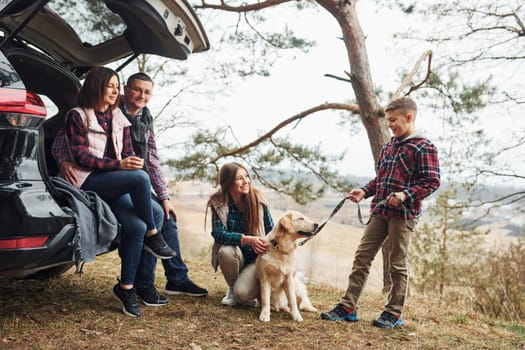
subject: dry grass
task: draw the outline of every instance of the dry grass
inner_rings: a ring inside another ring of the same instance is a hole
[[[402,329],[386,331],[371,327],[371,321],[380,313],[384,299],[379,295],[364,295],[361,301],[360,322],[354,323],[321,321],[318,314],[303,313],[304,322],[296,323],[285,313],[272,313],[272,321],[268,324],[258,322],[258,309],[250,307],[224,307],[219,304],[226,288],[220,274],[214,274],[208,262],[202,259],[188,262],[193,280],[209,289],[210,295],[204,298],[170,297],[170,304],[164,307],[143,307],[144,316],[135,320],[120,313],[119,305],[109,294],[118,273],[119,260],[115,253],[110,253],[87,265],[81,277],[70,272],[57,279],[49,281],[22,281],[0,280],[0,349],[224,349],[330,349],[334,348],[357,349],[525,349],[525,325],[485,319],[479,315],[450,306],[445,308],[429,300],[411,297],[404,316],[407,325]],[[312,301],[320,311],[331,308],[342,292],[328,286],[310,285],[309,290]],[[158,268],[157,284],[161,290],[166,280]]]
[[[226,307],[219,305],[227,286],[219,273],[214,273],[209,262],[210,235],[204,231],[204,196],[179,194],[176,202],[183,255],[187,259],[192,279],[209,290],[209,296],[204,298],[170,297],[169,306],[142,308],[144,317],[136,319],[123,315],[117,302],[111,297],[110,291],[119,273],[120,260],[115,252],[100,257],[94,262],[86,265],[81,278],[70,271],[57,279],[46,281],[16,281],[0,279],[0,349],[284,349],[525,349],[525,323],[514,324],[488,319],[456,305],[439,305],[435,300],[414,296],[409,299],[404,315],[406,326],[401,329],[386,331],[372,327],[371,322],[381,311],[385,300],[379,293],[381,259],[374,263],[368,286],[361,300],[359,313],[362,321],[355,323],[321,321],[318,314],[302,313],[305,321],[301,323],[293,322],[287,313],[273,313],[269,325],[258,321],[259,310],[251,307]],[[333,220],[320,235],[301,248],[301,269],[305,276],[316,283],[309,283],[309,294],[314,305],[320,310],[330,310],[341,296],[351,264],[356,242],[363,228],[344,225]],[[305,209],[310,217],[321,220],[329,214],[314,207]],[[161,291],[166,281],[160,263],[157,269],[157,286]],[[346,205],[338,216],[354,217],[354,213],[344,212],[349,209]],[[276,218],[281,212],[275,209],[273,213]]]

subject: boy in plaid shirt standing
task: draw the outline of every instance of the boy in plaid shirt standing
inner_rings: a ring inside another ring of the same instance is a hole
[[[371,220],[364,232],[356,252],[346,292],[340,301],[333,310],[321,313],[321,319],[335,321],[344,320],[350,322],[358,322],[357,307],[358,301],[367,279],[371,264],[386,238],[389,250],[390,275],[392,283],[387,302],[382,313],[372,324],[377,327],[389,329],[403,326],[402,312],[408,289],[408,250],[410,235],[413,231],[418,218],[421,214],[422,200],[439,188],[440,182],[440,173],[437,149],[428,139],[416,133],[414,123],[417,112],[416,104],[410,97],[403,97],[390,102],[385,109],[385,119],[394,136],[381,150],[377,166],[376,177],[363,187],[350,190],[349,199],[357,203],[363,199],[373,196],[371,207]]]

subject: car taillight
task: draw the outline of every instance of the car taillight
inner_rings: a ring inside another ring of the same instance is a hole
[[[37,94],[30,92],[26,92],[26,101],[24,109],[19,113],[23,113],[46,117],[47,113],[46,108],[44,103],[38,94]]]
[[[0,92],[0,112],[6,112],[26,114],[37,116],[45,117],[47,113],[45,106],[41,98],[37,94],[23,90],[4,88]]]
[[[36,248],[44,246],[44,245],[48,239],[48,236],[40,236],[38,237],[30,237],[11,239],[4,239],[0,240],[0,250],[22,249],[25,248]]]
[[[47,113],[46,108],[41,98],[36,94],[29,92],[21,91],[26,97],[22,100],[17,100],[18,96],[20,90],[10,89],[1,89],[0,94],[0,126],[29,127],[35,128],[40,126],[42,124]],[[5,94],[6,90],[10,90],[12,94]],[[10,95],[13,99],[8,99]]]

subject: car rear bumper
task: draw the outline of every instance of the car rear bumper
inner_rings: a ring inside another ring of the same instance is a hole
[[[73,240],[76,228],[74,224],[67,224],[57,233],[49,236],[44,245],[40,247],[0,250],[0,275],[16,278],[22,278],[27,277],[39,271],[63,264],[69,264],[73,262],[73,250],[70,242]]]
[[[72,244],[75,234],[76,226],[74,217],[64,212],[47,190],[42,181],[28,181],[22,182],[18,181],[10,183],[0,183],[0,245],[0,275],[24,274],[48,268],[63,263],[71,263],[73,259],[73,251]]]

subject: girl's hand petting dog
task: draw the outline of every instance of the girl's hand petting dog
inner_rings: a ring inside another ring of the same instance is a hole
[[[262,237],[252,236],[243,235],[241,239],[241,244],[244,245],[250,245],[252,248],[258,255],[263,254],[267,251],[267,248],[265,240]]]

